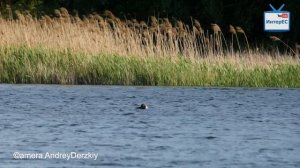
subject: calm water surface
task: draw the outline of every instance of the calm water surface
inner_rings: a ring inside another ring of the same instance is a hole
[[[0,167],[123,167],[155,167],[159,168],[168,167],[182,167],[186,168],[201,167],[237,167],[264,167],[295,168],[300,167],[300,89],[258,89],[228,88],[195,88],[173,87],[140,87],[106,86],[70,86],[36,85],[0,85]],[[13,157],[14,152],[25,153],[84,153],[92,152],[98,154],[97,160],[89,159],[17,159]],[[149,107],[148,111],[135,109],[140,103],[146,103]]]

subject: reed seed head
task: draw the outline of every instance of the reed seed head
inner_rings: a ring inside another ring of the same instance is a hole
[[[201,34],[197,27],[195,26],[193,26],[193,31],[196,35],[200,35]]]
[[[216,24],[211,24],[211,27],[214,33],[218,33],[221,32],[221,28]]]
[[[175,37],[178,35],[178,30],[176,28],[172,28],[172,32],[174,38]]]
[[[82,20],[81,21],[80,17],[76,16],[74,17],[73,18],[74,22],[76,23],[80,23]]]
[[[112,30],[115,26],[114,20],[110,18],[106,19],[106,21],[109,25],[111,29],[112,27]]]
[[[202,29],[200,22],[198,20],[194,19],[194,26],[197,28],[199,29],[197,30]]]
[[[131,20],[127,20],[126,23],[127,26],[129,27],[133,27],[134,25],[134,24]]]
[[[145,23],[147,22],[141,21],[140,24],[141,28],[146,29],[148,28],[147,24]]]
[[[33,21],[33,18],[31,14],[29,13],[28,12],[25,16],[25,21],[29,21],[27,22]]]
[[[51,19],[52,18],[47,15],[44,17],[46,22],[48,25],[52,25],[53,24],[53,20]]]
[[[135,24],[139,24],[137,20],[136,19],[132,19],[132,22]]]
[[[200,34],[204,33],[204,31],[201,26],[200,22],[198,20],[194,19],[194,25],[197,29]],[[194,28],[193,27],[193,29],[194,29]]]
[[[110,11],[109,10],[106,10],[103,12],[103,16],[111,19],[115,19],[115,18],[114,14]]]
[[[57,17],[61,17],[61,12],[57,9],[54,10],[54,15]]]
[[[280,38],[279,38],[275,36],[271,36],[269,37],[273,42],[280,41],[281,41]]]
[[[62,8],[59,9],[62,17],[69,17],[69,13],[67,9],[62,7]]]
[[[170,22],[168,18],[164,18],[163,21],[163,23],[167,29],[168,29],[172,28],[172,24]]]
[[[95,19],[100,22],[103,22],[104,20],[101,16],[97,14],[97,15],[94,16],[94,20]]]
[[[154,27],[158,25],[158,21],[155,16],[151,16],[150,18],[151,22],[151,27]]]
[[[240,33],[245,34],[245,32],[241,27],[237,26],[236,27],[236,32]]]
[[[175,27],[181,30],[184,30],[184,25],[182,21],[176,21],[176,23],[175,25],[177,26]]]
[[[170,22],[168,18],[163,18],[163,21],[166,22]]]
[[[17,19],[21,21],[25,21],[25,17],[24,16],[20,11],[16,10],[14,12],[15,14]]]
[[[229,32],[233,34],[236,34],[237,33],[234,27],[235,26],[229,25]]]

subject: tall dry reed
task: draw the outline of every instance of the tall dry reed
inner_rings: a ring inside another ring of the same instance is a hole
[[[243,54],[237,34],[241,32],[244,36],[247,44],[247,50],[250,51],[249,43],[245,31],[240,27],[230,27],[230,32],[236,39],[238,46],[237,50],[233,46],[233,39],[231,39],[231,50],[228,49],[227,42],[219,25],[215,24],[211,24],[212,31],[204,30],[199,21],[193,20],[192,26],[179,21],[172,23],[166,18],[157,18],[151,15],[149,24],[142,21],[140,22],[134,19],[122,21],[109,11],[106,11],[102,14],[91,14],[83,18],[76,16],[71,16],[66,9],[61,8],[54,11],[55,17],[43,16],[39,19],[32,16],[28,13],[15,12],[16,20],[0,18],[0,45],[8,46],[15,45],[24,45],[30,47],[42,46],[46,48],[61,50],[69,50],[89,53],[116,54],[118,55],[146,57],[174,57],[183,56],[189,58],[195,58],[212,57]]]

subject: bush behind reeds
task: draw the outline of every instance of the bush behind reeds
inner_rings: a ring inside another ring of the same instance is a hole
[[[139,57],[126,57],[118,55],[89,54],[70,51],[66,50],[62,51],[58,51],[40,48],[19,47],[0,47],[0,83],[26,83],[49,84],[94,84],[117,85],[142,85],[195,86],[225,86],[254,87],[300,87],[300,65],[287,60],[278,62],[274,61],[267,64],[248,64],[236,66],[236,63],[241,61],[234,62],[228,58],[221,61],[213,61],[210,59],[206,59],[199,61],[192,61],[186,58],[175,58],[160,57],[143,59]]]

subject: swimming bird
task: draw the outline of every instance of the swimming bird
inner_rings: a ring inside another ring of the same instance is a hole
[[[139,108],[138,106],[137,109],[144,109],[142,110],[148,109],[148,106],[144,104],[141,104]]]

